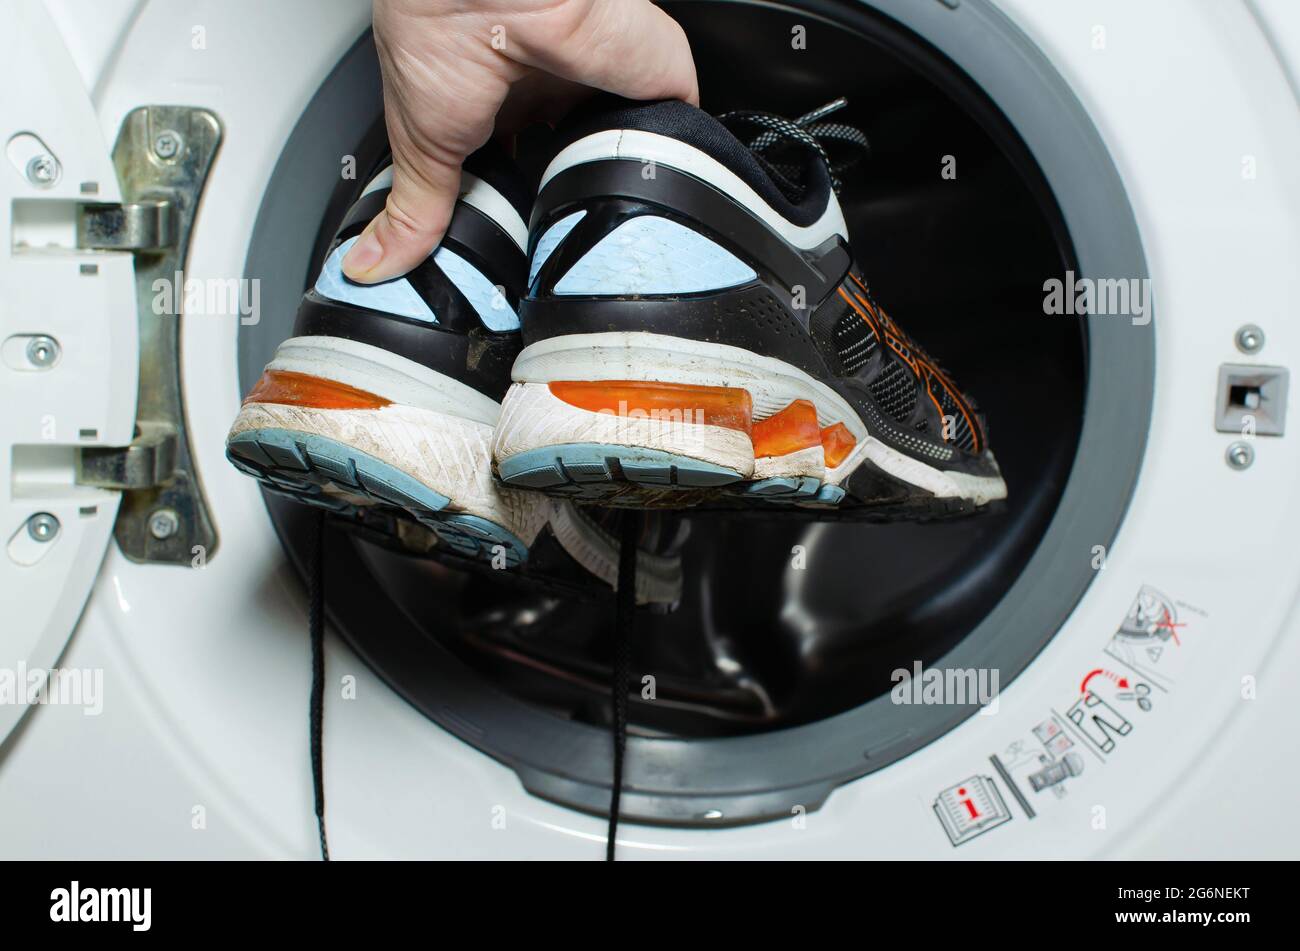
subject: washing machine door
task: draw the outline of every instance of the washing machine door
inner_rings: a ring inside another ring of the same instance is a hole
[[[0,111],[7,168],[0,172],[0,229],[7,237],[0,258],[0,391],[5,412],[0,418],[0,475],[5,555],[0,567],[0,742],[34,703],[71,702],[95,705],[97,684],[92,671],[54,671],[102,564],[111,533],[129,559],[147,563],[196,564],[210,556],[217,541],[190,464],[177,364],[181,279],[190,224],[221,130],[214,117],[201,110],[149,107],[131,112],[110,152],[85,83],[56,25],[42,3],[23,1],[5,10],[22,42],[12,44],[0,62]]]

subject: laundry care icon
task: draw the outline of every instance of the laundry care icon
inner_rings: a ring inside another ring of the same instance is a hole
[[[1141,711],[1150,712],[1154,704],[1150,698],[1152,692],[1150,686],[1144,683],[1137,683],[1132,691],[1126,691],[1116,694],[1116,699],[1126,701],[1135,702]]]
[[[1116,738],[1126,736],[1134,730],[1132,723],[1094,692],[1087,691],[1066,711],[1065,716],[1079,731],[1086,740],[1101,753],[1110,754],[1116,747]],[[1126,681],[1121,686],[1128,686]]]
[[[1105,648],[1105,653],[1156,691],[1167,691],[1173,686],[1190,621],[1180,617],[1179,602],[1155,588],[1143,584]],[[1201,613],[1185,605],[1192,616]]]
[[[1012,816],[992,777],[975,775],[942,791],[935,800],[933,808],[953,846],[958,846],[1010,820]]]

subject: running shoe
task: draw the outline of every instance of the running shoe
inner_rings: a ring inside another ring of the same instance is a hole
[[[383,208],[393,185],[391,166],[374,177],[348,212],[330,248],[318,279],[301,301],[292,338],[283,342],[244,402],[226,441],[230,462],[272,490],[346,516],[374,510],[414,520],[432,530],[441,544],[461,555],[511,567],[522,563],[552,508],[541,498],[496,484],[491,471],[490,446],[512,363],[521,348],[517,310],[526,272],[524,216],[532,194],[504,152],[488,148],[476,153],[466,164],[459,197],[446,234],[438,249],[405,276],[374,285],[357,284],[343,276],[340,262],[370,220]]]
[[[975,404],[873,298],[864,271],[854,262],[838,198],[839,176],[866,148],[865,136],[848,125],[827,121],[844,99],[794,120],[752,111],[714,117],[685,103],[609,101],[569,124],[544,177],[531,217],[529,274],[520,312],[525,346],[516,361],[493,444],[495,470],[505,485],[588,501],[637,507],[693,505],[726,497],[745,506],[787,505],[922,518],[966,513],[1007,495],[984,425]]]

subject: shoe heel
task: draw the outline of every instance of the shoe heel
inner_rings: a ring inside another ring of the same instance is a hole
[[[509,486],[604,501],[637,494],[629,489],[643,488],[657,497],[677,492],[711,490],[747,479],[753,470],[752,401],[745,389],[648,382],[611,380],[516,383],[506,395],[494,442],[494,458],[499,477]]]
[[[227,455],[232,464],[273,491],[347,517],[370,505],[394,508],[433,531],[441,543],[459,555],[493,561],[503,553],[507,566],[521,564],[547,517],[543,500],[496,485],[491,473],[492,424],[430,408],[452,404],[433,389],[447,390],[461,385],[443,378],[424,388],[408,380],[393,395],[418,398],[425,405],[415,405],[359,385],[365,373],[352,372],[347,383],[319,373],[280,369],[272,365],[248,394],[227,438]],[[381,389],[386,382],[381,374],[374,374],[374,389]]]

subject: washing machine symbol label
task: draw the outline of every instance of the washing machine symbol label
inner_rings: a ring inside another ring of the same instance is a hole
[[[1031,736],[1019,738],[1008,744],[1001,752],[990,757],[990,761],[1028,818],[1034,819],[1043,802],[1042,795],[1049,803],[1065,798],[1071,781],[1085,772],[1085,761],[1064,719],[1055,713],[1032,728]]]
[[[952,845],[958,846],[1010,820],[1012,816],[992,777],[975,775],[942,791],[934,801],[933,808]]]
[[[1131,675],[1131,680],[1142,680],[1157,691],[1167,691],[1173,686],[1176,670],[1181,660],[1185,636],[1190,625],[1184,616],[1204,613],[1190,605],[1176,601],[1152,586],[1143,585],[1104,649],[1106,654],[1115,660]]]
[[[1149,585],[1142,586],[1123,619],[1103,647],[1105,665],[1082,670],[1068,707],[1048,709],[1050,715],[990,756],[989,762],[1009,794],[1009,800],[1030,820],[1078,798],[1069,796],[1085,774],[1093,775],[1134,731],[1134,720],[1154,711],[1161,696],[1168,694],[1185,655],[1184,648],[1191,622],[1209,617],[1203,610],[1185,602],[1175,600]]]
[[[1117,699],[1136,703],[1141,712],[1150,712],[1153,708],[1153,702],[1151,698],[1151,689],[1149,685],[1140,682],[1135,684],[1133,690],[1121,692],[1116,695]]]
[[[1083,738],[1100,752],[1108,754],[1115,749],[1117,737],[1127,736],[1133,729],[1132,723],[1092,691],[1086,691],[1066,712],[1066,716],[1078,729]]]

